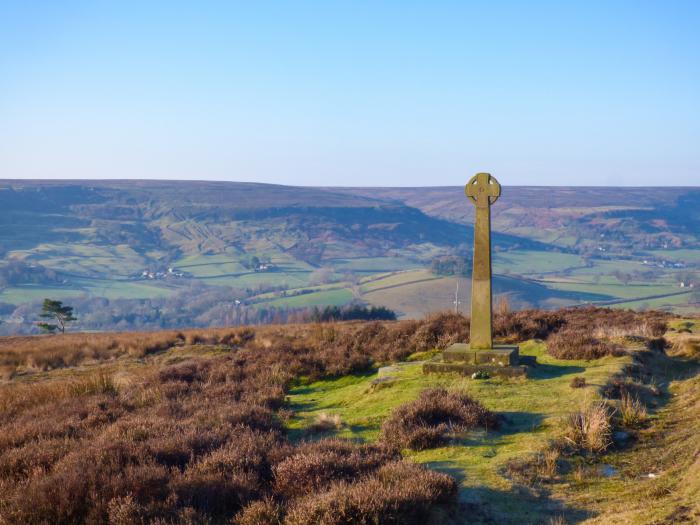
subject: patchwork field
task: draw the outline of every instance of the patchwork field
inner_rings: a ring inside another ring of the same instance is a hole
[[[461,188],[298,188],[240,183],[81,182],[7,181],[0,184],[0,216],[7,227],[0,230],[0,334],[33,333],[38,304],[45,298],[77,302],[89,310],[99,299],[126,301],[110,319],[77,313],[81,329],[104,330],[134,326],[165,327],[161,310],[178,310],[178,320],[214,325],[245,317],[250,323],[270,320],[259,309],[275,309],[275,320],[284,319],[287,311],[327,305],[340,306],[358,301],[395,310],[399,318],[419,318],[435,310],[454,309],[457,277],[432,274],[433,263],[445,257],[471,258],[471,211]],[[682,313],[694,312],[700,302],[700,248],[697,191],[675,189],[523,188],[506,190],[494,209],[493,265],[495,294],[508,298],[512,308],[534,307],[553,308],[581,304],[604,304],[622,308],[659,308]],[[468,281],[460,281],[457,308],[469,311]],[[188,315],[186,297],[210,297]],[[226,296],[238,304],[235,317],[225,311]],[[137,321],[130,311],[149,311]]]

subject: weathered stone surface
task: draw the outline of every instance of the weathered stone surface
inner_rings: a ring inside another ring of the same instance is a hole
[[[519,349],[517,346],[505,345],[495,345],[489,349],[471,349],[470,344],[458,343],[451,346],[443,352],[443,358],[445,362],[462,362],[470,364],[488,364],[494,366],[510,366],[519,364]]]
[[[451,362],[443,361],[439,357],[434,360],[423,363],[423,374],[434,373],[457,373],[466,376],[470,376],[476,372],[486,372],[489,376],[510,377],[523,377],[527,375],[527,367],[522,365],[508,366],[500,366],[472,364],[461,362]]]
[[[377,372],[378,378],[386,377],[390,377],[395,374],[400,373],[401,367],[394,365],[390,366],[380,367]]]
[[[465,188],[465,193],[476,207],[474,231],[474,245],[472,279],[471,310],[470,341],[472,349],[489,349],[493,347],[492,334],[492,295],[491,280],[492,270],[491,266],[490,219],[490,207],[500,195],[501,187],[494,177],[487,173],[478,173],[468,183]]]

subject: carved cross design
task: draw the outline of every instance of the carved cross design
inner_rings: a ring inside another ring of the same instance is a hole
[[[479,173],[471,178],[465,189],[465,193],[474,204],[478,207],[483,207],[488,206],[494,203],[500,195],[501,191],[501,187],[494,177],[487,173]]]

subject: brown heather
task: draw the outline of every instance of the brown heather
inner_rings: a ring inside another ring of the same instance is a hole
[[[624,354],[624,348],[619,344],[609,341],[598,339],[587,333],[574,329],[567,328],[552,334],[547,340],[548,353],[557,359],[580,360],[589,360],[598,359],[609,355],[618,356]]]
[[[65,336],[0,339],[0,360],[15,367],[20,379],[33,370],[67,369],[36,382],[14,379],[0,386],[0,523],[181,523],[226,522],[237,516],[240,523],[305,522],[297,500],[312,500],[309,509],[322,513],[329,494],[348,486],[348,506],[357,515],[380,512],[389,520],[399,520],[405,513],[420,515],[429,507],[452,501],[456,487],[450,478],[410,464],[406,468],[425,484],[406,488],[397,481],[407,474],[399,467],[383,469],[402,460],[397,452],[377,445],[359,445],[335,439],[295,445],[288,441],[278,415],[290,384],[297,377],[314,378],[366,370],[375,363],[399,359],[435,344],[441,333],[430,323],[348,323],[337,325],[311,325],[146,334],[72,334]],[[153,358],[164,349],[189,345],[217,345],[217,351],[165,366]],[[116,368],[123,357],[131,366]],[[370,502],[368,487],[377,487]],[[92,371],[71,370],[77,364]],[[117,379],[112,369],[129,377]]]
[[[660,338],[666,332],[667,320],[672,316],[659,312],[636,312],[628,310],[613,310],[591,307],[576,309],[568,309],[557,312],[565,321],[560,328],[552,332],[547,338],[548,353],[557,359],[592,360],[607,356],[617,356],[624,353],[623,346],[620,341],[626,339],[646,341],[650,345],[663,347],[664,340]]]
[[[284,523],[288,525],[318,525],[388,524],[421,525],[426,523],[435,504],[450,502],[456,496],[457,485],[453,478],[445,474],[427,470],[418,466],[404,461],[389,463],[381,467],[376,474],[352,484],[341,482],[333,485],[326,491],[296,500],[291,506]]]
[[[373,472],[386,463],[399,460],[401,456],[396,452],[380,446],[370,445],[356,445],[350,442],[338,439],[329,439],[302,445],[276,466],[274,470],[274,493],[287,497],[294,497],[312,494],[327,488],[335,481],[349,481]]]
[[[136,333],[70,334],[56,336],[0,338],[0,524],[149,523],[171,524],[229,522],[235,518],[240,523],[423,523],[433,507],[454,502],[456,486],[452,478],[400,460],[395,448],[398,443],[422,446],[444,439],[444,431],[496,423],[492,414],[473,401],[451,394],[428,394],[412,408],[404,408],[409,426],[393,417],[383,432],[388,445],[358,445],[333,439],[295,445],[289,441],[279,418],[288,416],[284,399],[292,382],[353,373],[468,338],[469,319],[450,313],[435,315],[423,321],[387,322],[358,322]],[[506,341],[545,337],[559,329],[618,322],[626,327],[653,320],[653,314],[634,314],[598,309],[503,313],[495,318],[496,339]],[[408,438],[416,421],[424,435]],[[164,353],[172,347],[183,347],[183,353]]]
[[[499,423],[497,416],[466,394],[439,389],[427,389],[422,391],[417,399],[399,406],[382,425],[380,440],[392,448],[420,450],[431,448],[444,444],[450,434],[468,431],[478,427],[490,429],[497,428]]]

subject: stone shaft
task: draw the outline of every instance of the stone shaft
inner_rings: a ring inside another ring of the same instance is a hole
[[[492,334],[492,297],[491,276],[492,278],[490,235],[490,204],[485,206],[476,206],[476,217],[475,221],[471,305],[470,345],[471,349],[489,349],[493,347]]]

